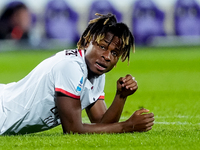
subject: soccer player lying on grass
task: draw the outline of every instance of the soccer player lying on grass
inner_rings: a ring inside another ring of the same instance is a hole
[[[148,109],[142,109],[135,111],[131,117],[127,121],[119,122],[124,105],[128,96],[134,93],[138,88],[137,83],[133,77],[129,74],[124,77],[119,78],[117,82],[117,88],[115,97],[111,105],[107,110],[104,100],[104,95],[105,73],[110,71],[116,64],[119,58],[124,61],[129,58],[131,48],[133,48],[134,40],[130,31],[126,25],[122,23],[117,23],[115,16],[111,14],[103,15],[98,14],[100,17],[90,21],[88,26],[81,37],[78,43],[78,48],[73,50],[66,50],[59,52],[53,56],[43,61],[24,78],[16,83],[4,84],[0,84],[0,135],[25,134],[43,131],[54,127],[61,124],[64,133],[113,133],[138,132],[148,131],[152,129],[154,118],[154,113],[148,113]],[[82,123],[81,113],[83,109],[86,109],[87,114],[91,122],[90,124]]]

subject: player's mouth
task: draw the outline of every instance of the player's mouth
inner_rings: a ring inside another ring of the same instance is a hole
[[[95,67],[96,65],[96,67],[99,71],[103,71],[106,70],[107,67],[103,64],[96,62]]]

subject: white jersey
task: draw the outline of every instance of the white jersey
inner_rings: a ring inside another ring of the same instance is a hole
[[[82,109],[85,108],[99,99],[104,99],[104,92],[105,76],[104,74],[94,79],[94,81],[92,84],[87,78],[88,73],[86,64],[84,58],[84,50],[66,50],[59,52],[55,55],[43,61],[29,73],[26,77],[19,81],[7,84],[0,84],[0,135],[5,134],[21,134],[37,132],[43,131],[55,127],[61,123],[59,118],[57,109],[55,103],[55,92],[61,92],[69,96],[80,100]]]

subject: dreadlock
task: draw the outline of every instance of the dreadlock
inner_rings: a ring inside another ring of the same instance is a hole
[[[123,23],[117,23],[116,17],[112,14],[103,15],[101,14],[96,13],[95,15],[99,16],[99,17],[92,20],[91,19],[87,28],[86,28],[77,44],[78,49],[84,49],[87,43],[89,43],[95,36],[95,40],[98,44],[102,39],[104,39],[106,33],[110,32],[111,33],[118,37],[122,42],[121,51],[122,55],[121,56],[121,60],[122,62],[126,60],[128,57],[128,61],[129,61],[130,55],[130,50],[132,47],[134,52],[134,39],[132,34],[127,26]]]

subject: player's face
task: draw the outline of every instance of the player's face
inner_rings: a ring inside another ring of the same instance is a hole
[[[102,40],[98,43],[94,41],[96,40],[91,41],[86,47],[85,50],[86,48],[85,58],[89,73],[91,72],[96,75],[101,75],[111,70],[116,64],[121,54],[120,51],[121,46],[121,42],[119,38],[113,34],[108,32],[103,40]]]

